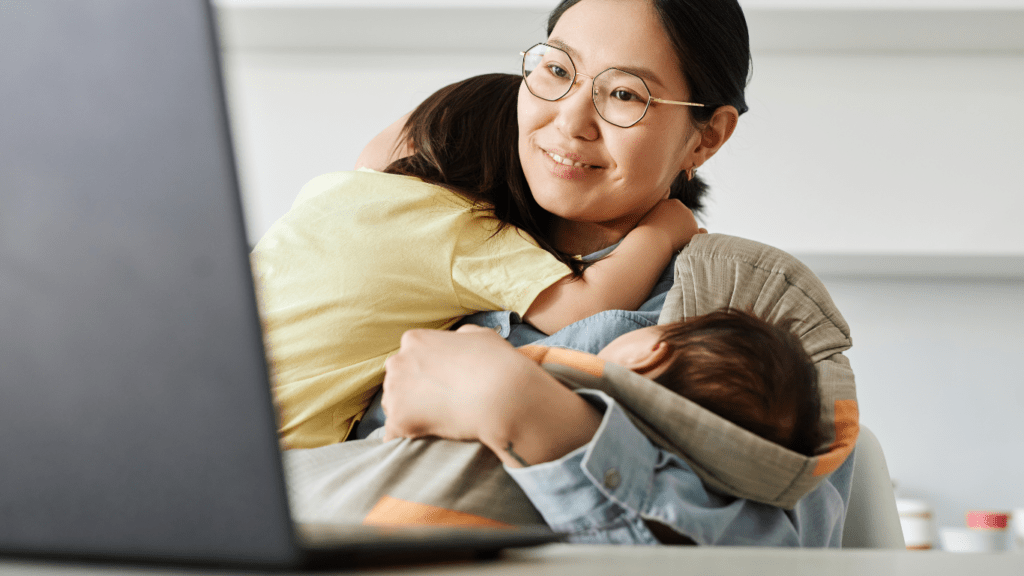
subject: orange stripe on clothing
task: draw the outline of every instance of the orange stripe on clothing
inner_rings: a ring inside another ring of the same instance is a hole
[[[859,410],[856,400],[849,399],[845,400],[836,400],[835,405],[835,440],[829,452],[819,457],[812,475],[818,476],[829,474],[834,471],[843,463],[853,450],[859,433]]]
[[[471,526],[499,528],[515,528],[515,526],[480,516],[454,510],[402,500],[388,496],[383,496],[363,520],[364,525],[390,526],[397,525],[420,525]]]
[[[574,350],[534,345],[527,345],[516,349],[539,364],[551,363],[558,364],[574,368],[596,377],[603,376],[605,362],[596,356],[588,353]]]

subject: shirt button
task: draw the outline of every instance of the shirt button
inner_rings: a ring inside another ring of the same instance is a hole
[[[604,476],[604,485],[609,489],[613,490],[617,488],[620,484],[621,480],[619,472],[614,468],[612,468],[607,470]]]

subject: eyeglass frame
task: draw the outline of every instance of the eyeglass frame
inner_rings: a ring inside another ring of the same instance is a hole
[[[577,77],[581,75],[592,79],[592,83],[601,75],[611,70],[629,74],[639,79],[648,93],[648,98],[643,112],[639,118],[631,124],[624,126],[611,122],[601,112],[596,101],[596,90],[591,89],[591,99],[595,109],[602,120],[614,126],[622,128],[628,128],[636,125],[645,117],[651,102],[694,107],[705,107],[706,104],[682,101],[675,101],[654,97],[644,79],[638,75],[611,66],[594,76],[580,73],[571,57],[565,50],[548,44],[544,42],[539,42],[519,53],[522,58],[521,71],[528,90],[536,97],[545,101],[552,102],[560,100],[569,94],[577,83]],[[565,92],[556,98],[552,99],[545,98],[535,93],[529,85],[525,68],[525,55],[538,46],[544,46],[561,52],[566,55],[573,68],[573,77]]]

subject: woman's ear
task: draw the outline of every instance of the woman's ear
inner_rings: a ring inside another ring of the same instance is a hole
[[[651,348],[646,350],[642,353],[631,356],[623,366],[642,375],[652,378],[662,373],[665,366],[670,358],[672,349],[670,345],[663,341],[659,341]]]
[[[693,158],[693,164],[685,169],[699,167],[716,153],[732,135],[738,123],[739,114],[736,108],[730,105],[725,105],[716,109],[712,117],[705,125],[700,132],[701,137],[689,158]]]

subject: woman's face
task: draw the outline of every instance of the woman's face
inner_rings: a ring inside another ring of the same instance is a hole
[[[652,96],[687,102],[689,94],[675,53],[649,0],[584,0],[566,11],[553,30],[548,43],[569,52],[579,74],[576,86],[562,99],[552,102],[533,96],[523,83],[518,99],[519,148],[525,176],[540,207],[571,222],[599,224],[624,236],[658,201],[668,196],[670,184],[679,172],[693,166],[689,152],[700,140],[685,106],[652,103],[642,121],[629,128],[620,128],[602,120],[592,103],[592,77],[611,67],[632,71],[646,80]]]

